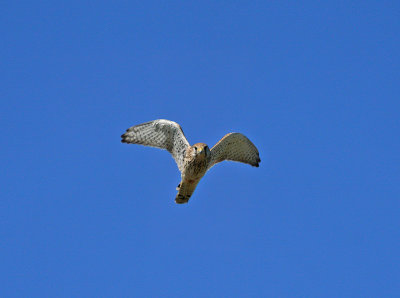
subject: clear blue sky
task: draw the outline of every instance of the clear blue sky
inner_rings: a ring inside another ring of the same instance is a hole
[[[39,1],[3,1],[0,8],[1,45],[0,50],[1,118],[0,259],[1,297],[97,297],[102,296],[185,297],[330,296],[387,297],[400,295],[400,157],[400,102],[400,5],[398,1]],[[258,146],[262,161],[259,168],[225,161],[207,173],[187,205],[175,205],[174,199],[181,174],[167,151],[120,143],[120,135],[130,126],[159,118],[169,119],[180,123],[190,143],[204,142],[212,146],[226,133],[236,131],[246,135]]]

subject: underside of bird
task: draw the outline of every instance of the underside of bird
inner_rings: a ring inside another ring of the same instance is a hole
[[[185,136],[182,129],[178,123],[164,119],[159,119],[133,126],[127,129],[125,133],[121,135],[121,142],[129,144],[136,144],[164,149],[171,153],[181,173],[181,182],[177,188],[178,192],[175,201],[178,204],[183,204],[188,202],[198,183],[207,171],[216,164],[226,160],[239,162],[258,167],[261,161],[258,150],[255,146],[247,137],[240,133],[228,133],[214,145],[211,149],[204,143],[197,143],[191,146]]]
[[[200,179],[196,180],[182,180],[180,184],[177,187],[178,192],[175,201],[177,204],[181,204],[188,203],[188,202],[196,187]]]

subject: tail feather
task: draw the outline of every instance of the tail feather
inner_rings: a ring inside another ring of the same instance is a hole
[[[196,187],[199,181],[181,181],[177,188],[178,191],[175,201],[177,204],[181,204],[188,203],[188,202]]]

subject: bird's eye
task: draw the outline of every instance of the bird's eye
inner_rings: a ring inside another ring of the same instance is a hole
[[[197,147],[194,147],[195,151],[197,151]]]

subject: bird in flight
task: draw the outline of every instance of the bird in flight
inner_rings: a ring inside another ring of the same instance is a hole
[[[129,127],[121,137],[121,142],[131,144],[137,144],[154,147],[167,150],[171,153],[181,173],[181,181],[177,188],[178,192],[175,199],[175,203],[182,204],[188,202],[196,187],[200,180],[210,168],[216,164],[225,160],[235,161],[245,163],[255,167],[259,167],[260,160],[258,151],[254,144],[245,136],[239,133],[228,133],[216,144],[210,149],[205,143],[197,143],[191,146],[184,135],[183,131],[179,124],[169,120],[160,119]]]

